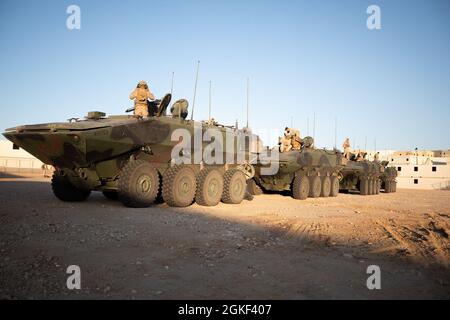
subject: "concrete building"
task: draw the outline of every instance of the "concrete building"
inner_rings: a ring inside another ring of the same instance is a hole
[[[380,161],[389,161],[389,166],[396,168],[398,173],[397,181],[398,183],[398,188],[423,189],[450,189],[450,150],[428,150],[400,151],[386,150],[380,152]],[[372,161],[375,151],[368,151],[368,159]]]

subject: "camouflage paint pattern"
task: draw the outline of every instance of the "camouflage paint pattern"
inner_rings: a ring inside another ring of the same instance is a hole
[[[279,169],[277,174],[269,176],[261,175],[261,169],[264,165],[259,162],[256,166],[256,173],[255,178],[256,182],[266,190],[277,191],[291,190],[291,185],[293,180],[297,175],[306,176],[337,176],[343,166],[342,152],[335,150],[329,150],[310,148],[304,148],[300,150],[293,150],[279,154]]]
[[[180,128],[185,129],[194,137],[194,123],[202,129],[202,136],[207,129],[214,128],[220,131],[224,138],[224,153],[223,160],[227,159],[226,153],[233,153],[236,160],[239,136],[244,134],[242,130],[230,129],[220,125],[213,125],[166,116],[142,118],[128,115],[106,117],[89,117],[81,121],[20,126],[8,129],[2,134],[17,146],[21,147],[46,164],[52,165],[66,175],[74,185],[93,190],[116,190],[121,168],[130,158],[143,159],[152,163],[162,175],[171,164],[171,153],[174,146],[180,142],[171,140],[173,131]],[[233,150],[226,150],[226,131],[232,132],[233,144]],[[225,170],[238,164],[216,165]],[[200,164],[191,164],[197,172],[200,168]],[[191,149],[191,155],[194,155],[194,142],[192,138]],[[203,148],[211,142],[202,142]]]

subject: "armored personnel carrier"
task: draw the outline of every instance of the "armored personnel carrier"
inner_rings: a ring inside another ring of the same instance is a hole
[[[381,175],[384,171],[384,167],[377,163],[364,160],[360,161],[348,160],[340,174],[340,189],[344,191],[356,190],[360,192],[361,195],[372,195],[380,193],[380,179]]]
[[[265,191],[289,191],[294,199],[304,200],[309,197],[313,198],[322,197],[336,197],[339,192],[339,181],[338,176],[340,171],[343,167],[341,151],[333,150],[317,149],[313,147],[313,138],[307,137],[302,140],[302,147],[298,150],[292,150],[280,153],[278,162],[279,168],[278,172],[274,175],[261,175],[261,169],[265,166],[259,163],[255,166],[255,177],[249,181],[249,192],[253,194],[259,194],[261,189]]]
[[[217,205],[220,201],[236,204],[243,200],[246,189],[246,180],[251,177],[248,172],[248,166],[233,164],[218,164],[206,165],[202,159],[185,164],[175,164],[171,154],[175,145],[186,137],[180,137],[178,141],[173,141],[173,133],[178,129],[184,129],[194,138],[194,126],[200,127],[202,135],[208,128],[215,128],[225,139],[233,139],[231,143],[224,143],[224,154],[230,153],[234,155],[238,138],[245,133],[235,128],[230,128],[214,123],[202,123],[186,119],[187,113],[187,100],[179,100],[173,105],[171,117],[165,115],[172,96],[168,94],[163,99],[149,102],[150,117],[146,118],[132,115],[105,116],[103,112],[90,112],[85,119],[71,119],[67,122],[19,126],[14,128],[7,129],[4,136],[13,142],[15,147],[21,147],[45,163],[56,167],[52,180],[52,188],[56,197],[63,201],[82,201],[88,198],[92,191],[101,191],[108,198],[117,198],[127,207],[148,207],[157,200],[163,200],[170,206],[182,207],[191,205],[194,201],[201,205],[208,206]],[[181,150],[178,156],[187,157],[194,155],[198,145],[191,143],[188,150]],[[199,147],[204,147],[206,143],[202,141]],[[231,138],[225,134],[231,130]]]
[[[388,162],[370,161],[364,159],[366,153],[362,153],[361,158],[359,160],[355,154],[350,154],[350,160],[344,159],[345,165],[340,174],[340,189],[346,192],[352,190],[359,191],[361,195],[372,195],[379,194],[382,188],[386,193],[395,192],[396,184],[395,179],[397,175],[396,169],[387,167]]]

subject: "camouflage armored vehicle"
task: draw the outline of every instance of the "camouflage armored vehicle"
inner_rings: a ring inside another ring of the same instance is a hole
[[[249,192],[253,194],[259,194],[261,189],[267,191],[289,191],[294,199],[304,200],[309,197],[313,198],[322,197],[337,197],[339,190],[339,182],[338,175],[342,167],[342,155],[340,151],[334,150],[317,149],[313,147],[313,138],[307,137],[302,140],[302,148],[298,150],[292,150],[280,153],[278,162],[279,168],[278,172],[274,175],[261,175],[261,169],[265,166],[259,163],[255,167],[256,170],[254,179],[249,180]]]
[[[67,122],[20,126],[6,130],[4,136],[13,142],[15,147],[21,147],[45,163],[56,167],[52,180],[52,188],[56,197],[64,201],[84,201],[92,191],[102,191],[107,198],[117,198],[127,207],[148,207],[157,199],[161,199],[171,206],[183,207],[191,205],[195,201],[201,205],[210,206],[217,205],[221,200],[226,203],[240,203],[244,198],[246,187],[246,179],[250,177],[246,171],[248,167],[236,164],[218,165],[207,165],[203,163],[174,164],[171,153],[175,145],[182,141],[184,137],[172,142],[172,134],[177,129],[186,129],[193,137],[194,125],[200,126],[202,134],[209,128],[216,128],[224,137],[227,130],[234,132],[232,146],[236,146],[238,137],[244,133],[234,128],[230,129],[215,123],[203,123],[187,120],[187,100],[179,100],[172,106],[172,116],[165,116],[171,97],[169,93],[161,100],[149,102],[150,117],[146,118],[132,115],[105,116],[103,112],[90,112],[85,119],[71,119]],[[182,150],[180,156],[194,155],[195,143],[191,143],[188,152]],[[235,147],[231,150],[225,149],[224,153],[235,153]],[[202,140],[201,147],[206,144]]]
[[[396,169],[387,167],[388,162],[370,161],[364,159],[366,153],[362,152],[360,160],[355,154],[350,154],[350,160],[344,159],[345,166],[341,172],[340,179],[340,189],[347,192],[351,190],[359,191],[361,195],[372,195],[379,194],[382,188],[386,193],[395,192],[396,184],[395,179],[397,175]]]
[[[381,175],[384,171],[384,167],[377,163],[364,160],[360,161],[352,160],[348,160],[341,172],[340,179],[340,189],[344,191],[356,190],[360,192],[361,195],[372,195],[380,193],[380,182]]]
[[[397,170],[393,167],[388,167],[388,161],[382,161],[381,164],[384,168],[384,172],[381,174],[380,179],[380,189],[383,189],[385,193],[391,193],[396,192],[397,185],[396,178],[398,174]]]

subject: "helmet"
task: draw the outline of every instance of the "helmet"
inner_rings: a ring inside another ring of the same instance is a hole
[[[148,87],[147,82],[143,80],[139,81],[139,82],[137,86],[138,87]]]

